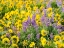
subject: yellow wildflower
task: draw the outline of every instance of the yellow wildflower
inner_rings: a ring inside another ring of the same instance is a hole
[[[2,43],[5,44],[10,44],[10,40],[7,38],[3,38]]]
[[[11,37],[12,43],[18,43],[19,41],[19,37],[15,35]]]
[[[29,46],[30,47],[34,47],[35,45],[34,41],[33,43],[32,41]]]
[[[46,36],[48,32],[49,31],[47,31],[43,29],[41,31],[41,35],[44,36]]]
[[[0,31],[3,31],[3,27],[1,25],[0,27]]]
[[[14,48],[19,48],[17,44],[12,44],[11,46]]]
[[[42,46],[45,46],[47,41],[46,40],[44,37],[41,37],[41,41],[40,39]]]
[[[62,39],[61,38],[59,35],[55,35],[54,37],[54,41],[58,41]]]
[[[1,36],[1,39],[5,38],[7,36],[5,34]]]
[[[36,6],[34,6],[33,9],[35,11],[39,8]]]
[[[48,15],[48,17],[52,17],[53,12],[50,12]]]
[[[61,36],[64,35],[64,31],[63,30],[60,34]]]
[[[23,46],[24,46],[28,45],[28,41],[26,40],[23,41]]]
[[[13,33],[12,29],[9,29],[8,31],[9,33]]]
[[[64,41],[64,35],[62,35],[61,38],[62,41]]]
[[[55,44],[55,46],[56,44],[58,48],[61,48],[62,47],[62,43],[58,41],[54,42]]]
[[[51,12],[52,10],[52,8],[48,8],[47,11],[47,12]]]

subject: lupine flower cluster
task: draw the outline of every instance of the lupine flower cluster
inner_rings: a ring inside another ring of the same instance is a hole
[[[0,0],[0,48],[64,48],[64,0]]]

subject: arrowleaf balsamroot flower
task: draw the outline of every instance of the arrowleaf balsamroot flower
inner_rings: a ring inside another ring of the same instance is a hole
[[[10,40],[7,38],[3,38],[2,41],[3,44],[8,44],[6,45],[10,44]]]
[[[47,41],[44,37],[43,38],[42,36],[40,40],[43,47],[46,45]]]
[[[11,37],[12,44],[13,43],[18,43],[19,41],[19,37],[15,35]]]
[[[29,46],[30,47],[34,47],[35,45],[34,41],[33,43],[32,41]]]
[[[42,28],[41,33],[42,36],[46,36],[48,33],[49,32],[44,29],[43,30]]]

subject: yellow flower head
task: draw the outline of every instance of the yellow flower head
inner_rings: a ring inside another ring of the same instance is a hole
[[[1,25],[0,27],[0,31],[3,31],[3,27]]]
[[[64,41],[64,35],[62,35],[61,38],[62,41]]]
[[[60,34],[61,36],[64,35],[64,31],[63,30]]]
[[[35,20],[40,20],[40,15],[38,14],[36,14],[36,16]]]
[[[9,29],[8,31],[9,33],[13,33],[12,29]]]
[[[15,35],[11,37],[12,43],[18,43],[19,41],[19,37]]]
[[[56,17],[60,17],[60,13],[59,15],[57,12]]]
[[[53,12],[50,12],[48,15],[48,17],[52,17]]]
[[[62,47],[62,43],[58,41],[54,42],[55,44],[55,46],[56,44],[58,48],[61,48]]]
[[[47,31],[43,29],[41,31],[41,35],[44,36],[46,36],[48,32],[49,31]]]
[[[44,37],[41,37],[41,41],[40,39],[42,46],[45,46],[47,41]]]
[[[54,37],[54,41],[58,41],[62,39],[61,38],[59,35],[55,35]]]
[[[25,9],[24,11],[23,9],[21,12],[22,15],[25,15],[26,13]]]
[[[5,44],[10,44],[10,40],[7,38],[3,38],[2,43]]]
[[[7,36],[5,34],[1,36],[1,39],[3,39]]]
[[[23,46],[24,46],[28,45],[28,41],[26,40],[23,41]]]
[[[52,8],[48,8],[47,11],[47,12],[51,12],[52,10]]]
[[[30,42],[32,43],[28,46],[30,47],[34,47],[35,45],[35,43],[34,42]]]
[[[8,21],[7,25],[6,26],[6,27],[10,27],[11,23],[11,21]]]
[[[33,9],[35,11],[39,8],[36,6],[34,6]]]
[[[12,44],[12,47],[15,48],[19,48],[17,44]]]

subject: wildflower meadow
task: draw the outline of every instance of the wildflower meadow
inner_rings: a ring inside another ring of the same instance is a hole
[[[0,0],[0,48],[64,48],[64,0]]]

